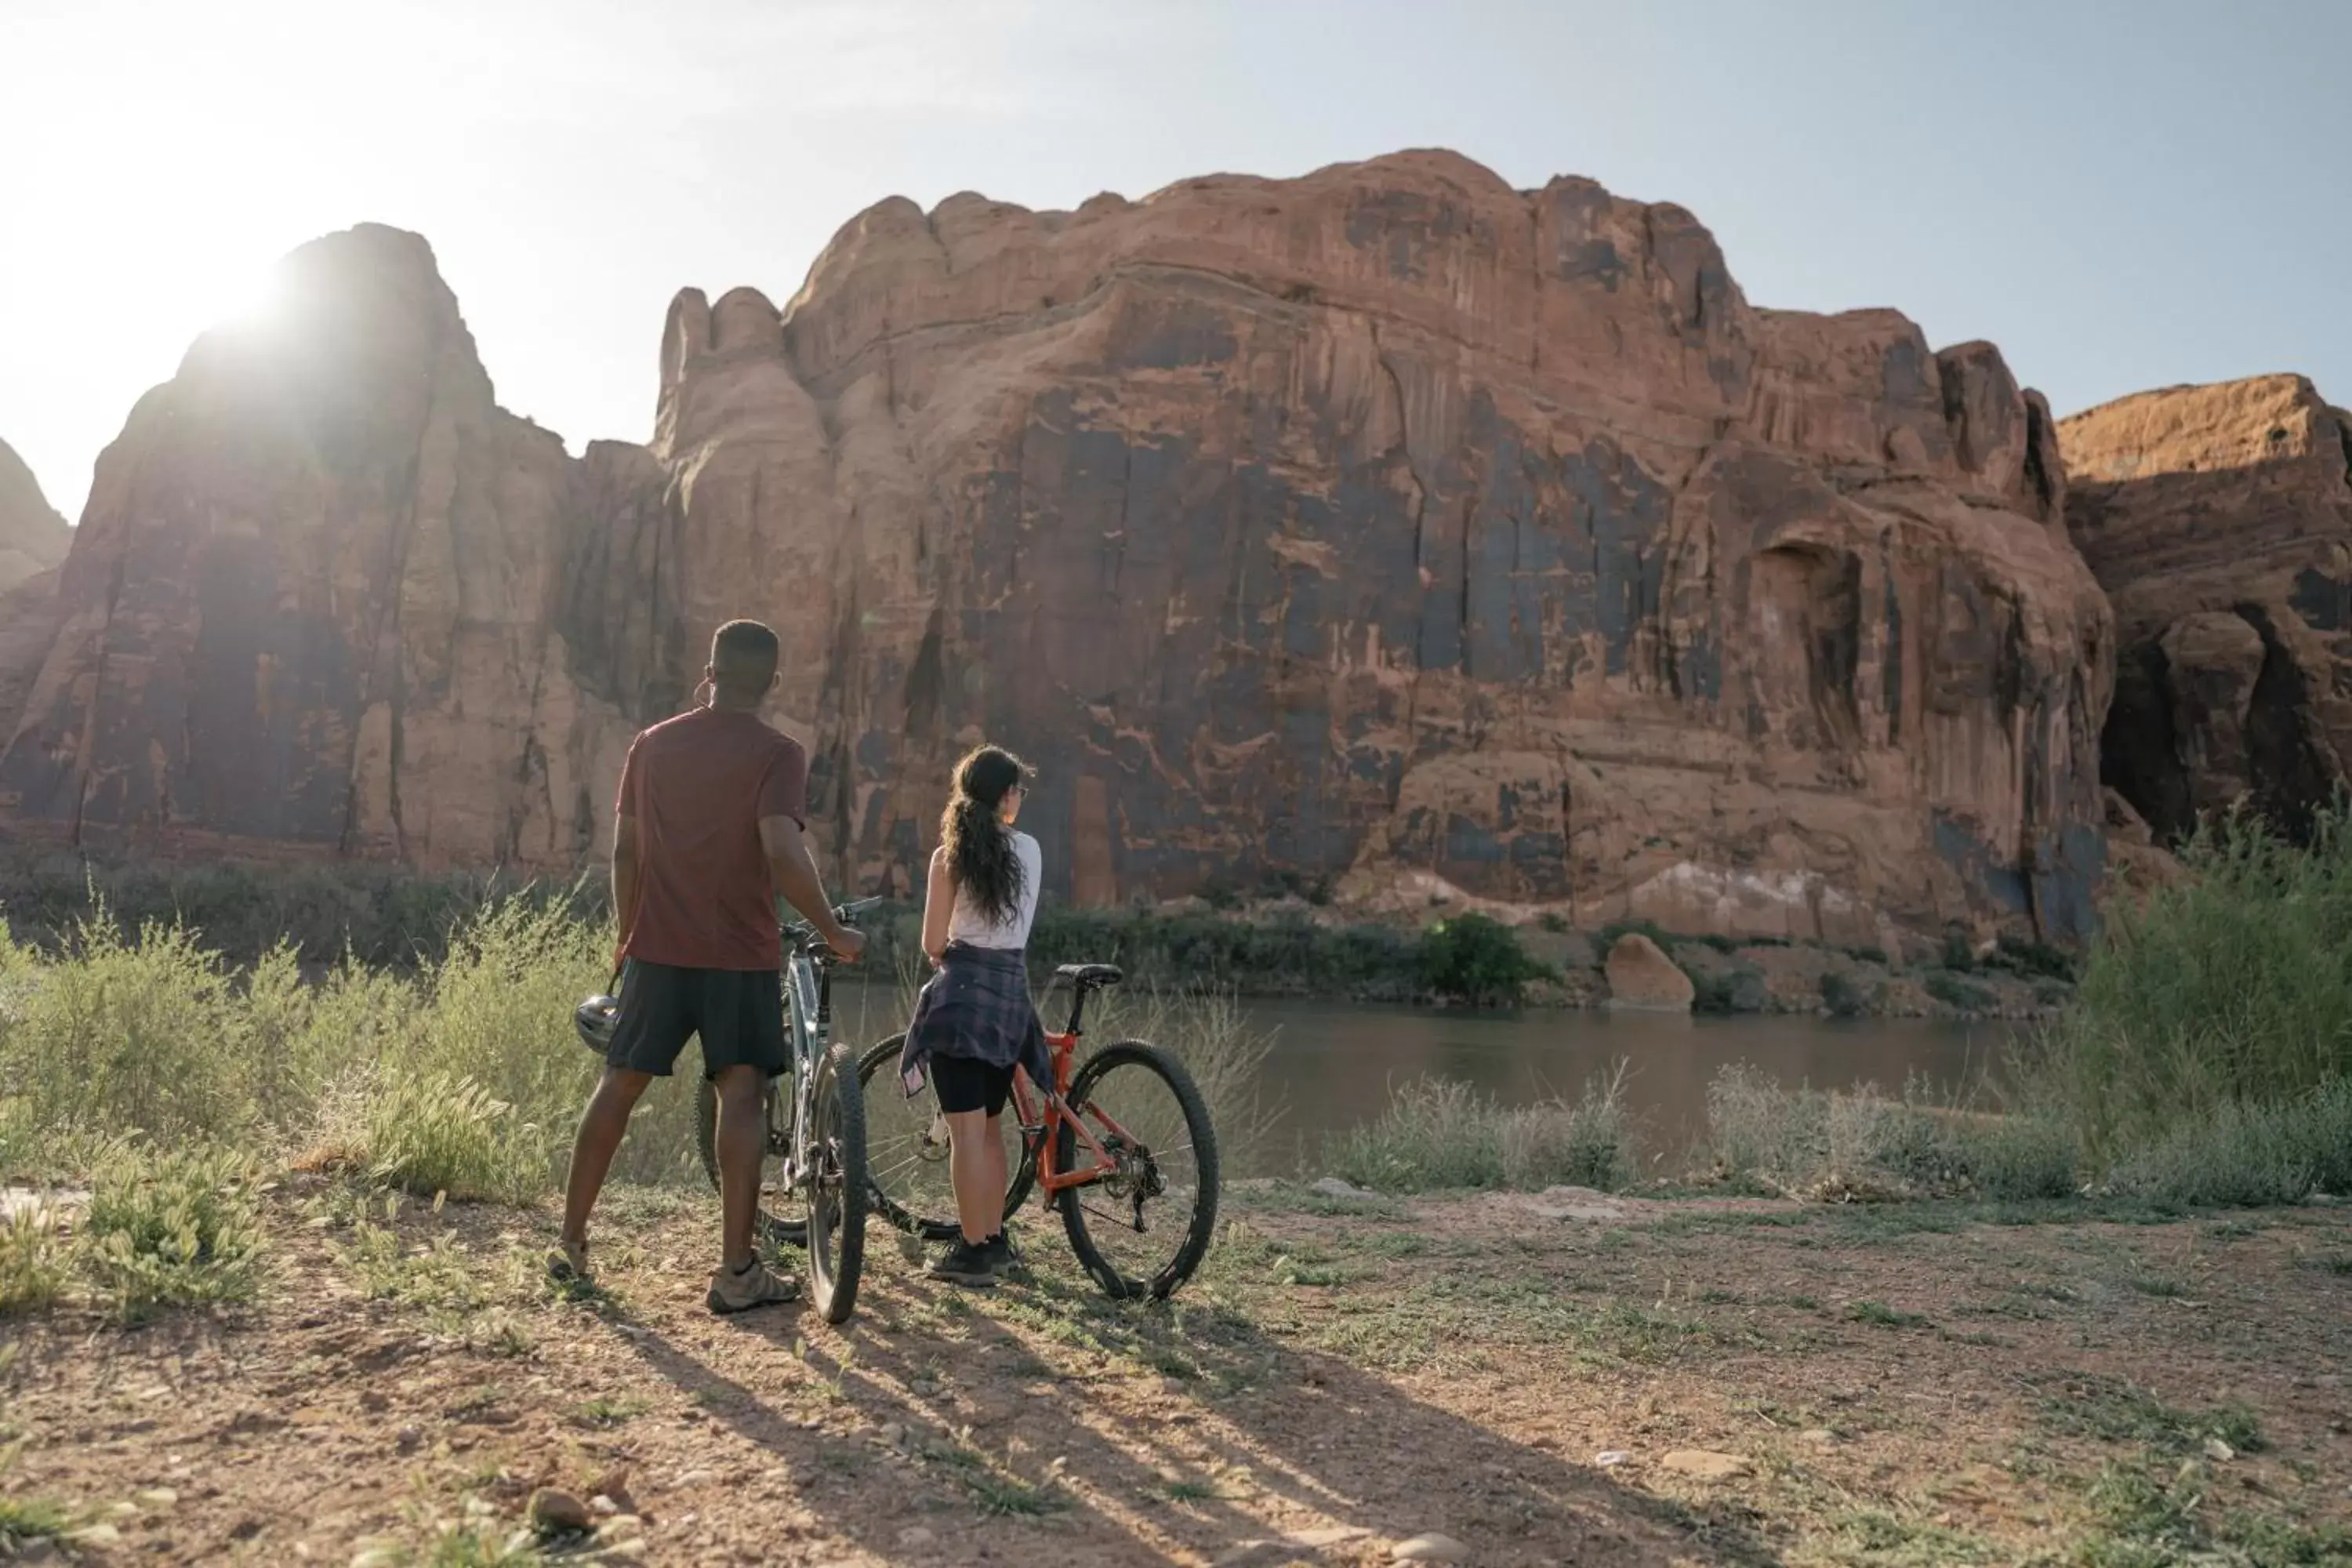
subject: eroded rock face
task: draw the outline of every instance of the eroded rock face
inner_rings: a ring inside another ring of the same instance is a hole
[[[787,650],[781,717],[811,741],[824,841],[853,887],[913,891],[954,755],[984,734],[1041,765],[1024,822],[1045,842],[1049,893],[1097,903],[1297,873],[1423,910],[1432,889],[1678,927],[1890,942],[1887,927],[2004,923],[2060,941],[2084,929],[2103,853],[2095,740],[2111,679],[2111,623],[2098,589],[2054,523],[2065,490],[2045,411],[1985,344],[1935,352],[1894,311],[1822,317],[1749,307],[1696,219],[1568,178],[1527,193],[1451,154],[1408,153],[1285,182],[1221,176],[1056,215],[958,195],[931,211],[886,201],[845,226],[784,310],[752,290],[678,296],[664,333],[655,439],[566,458],[554,438],[500,411],[420,240],[367,229],[306,249],[317,320],[271,343],[208,337],[110,449],[63,586],[64,621],[0,767],[10,812],[84,833],[158,829],[361,854],[568,868],[593,848],[627,731],[688,701],[711,627],[737,614],[771,620]]]
[[[0,441],[0,595],[63,562],[72,534],[64,519],[50,506],[31,472],[13,448]]]
[[[2071,484],[2066,517],[2074,539],[2112,599],[2117,623],[2119,671],[2104,743],[2107,781],[2165,841],[2178,840],[2200,816],[2244,802],[2294,832],[2352,775],[2352,416],[2327,405],[2306,379],[2283,375],[2141,394],[2071,417],[2059,429]]]
[[[210,333],[193,346],[173,380],[145,396],[98,465],[92,494],[50,611],[56,627],[28,681],[21,653],[0,674],[12,721],[0,763],[0,806],[18,826],[156,847],[292,848],[438,866],[502,862],[567,865],[589,851],[616,757],[599,748],[620,721],[576,690],[558,625],[563,564],[582,519],[578,468],[557,437],[502,411],[427,247],[415,236],[368,226],[308,245],[282,264],[285,307],[268,326]]]
[[[1886,922],[2011,921],[2060,939],[2081,931],[2102,857],[2095,742],[2112,667],[2105,602],[2057,526],[2064,479],[2043,408],[1980,343],[1936,353],[1893,311],[1823,317],[1750,308],[1706,229],[1682,209],[1624,201],[1581,179],[1520,193],[1456,156],[1413,153],[1285,182],[1222,176],[1057,215],[958,195],[932,212],[886,201],[844,228],[786,310],[750,292],[680,295],[666,332],[656,457],[676,476],[677,543],[649,622],[616,646],[605,677],[634,701],[670,700],[690,682],[701,637],[727,612],[772,616],[786,632],[788,710],[815,740],[833,831],[855,882],[911,888],[954,754],[982,733],[1043,764],[1026,818],[1045,844],[1051,891],[1098,902],[1298,871],[1424,908],[1431,879],[1482,897],[1691,927],[1882,940]]]

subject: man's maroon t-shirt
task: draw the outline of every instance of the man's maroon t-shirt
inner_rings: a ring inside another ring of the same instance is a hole
[[[637,906],[627,926],[626,956],[666,965],[730,971],[776,971],[782,961],[779,922],[758,825],[762,816],[789,816],[805,826],[806,754],[802,745],[746,712],[700,708],[640,732],[627,753],[619,787],[617,816],[635,817],[639,868]]]

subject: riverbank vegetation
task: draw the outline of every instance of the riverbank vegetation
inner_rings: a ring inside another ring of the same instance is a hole
[[[1554,915],[1515,927],[1481,913],[1433,906],[1421,920],[1349,921],[1286,883],[1254,904],[1228,897],[1164,906],[1082,910],[1049,900],[1039,911],[1029,949],[1036,975],[1066,962],[1115,962],[1149,989],[1210,994],[1324,998],[1377,1005],[1593,1005],[1607,996],[1601,966],[1612,942],[1630,931],[1648,935],[1693,978],[1697,1012],[2029,1017],[2059,1005],[2070,993],[2071,960],[2050,949],[2006,941],[1982,955],[1958,939],[1910,963],[1874,947],[1672,934],[1643,921],[1621,921],[1580,932]],[[125,930],[184,928],[239,972],[282,952],[312,977],[342,964],[405,974],[432,969],[448,958],[450,940],[488,910],[523,902],[593,925],[610,921],[601,874],[563,884],[493,875],[423,876],[369,865],[208,866],[100,861],[21,853],[0,860],[0,910],[18,942],[56,952],[98,915]],[[919,908],[888,901],[866,915],[872,971],[887,974],[919,963]]]

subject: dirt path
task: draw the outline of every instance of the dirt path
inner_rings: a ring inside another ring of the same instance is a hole
[[[625,1194],[602,1233],[603,1293],[569,1300],[536,1277],[544,1215],[410,1206],[387,1228],[342,1190],[313,1184],[272,1199],[273,1284],[254,1307],[116,1331],[76,1307],[0,1324],[0,1437],[24,1440],[0,1488],[99,1527],[72,1553],[96,1562],[497,1563],[537,1486],[614,1499],[575,1558],[675,1563],[1052,1562],[1097,1563],[1387,1563],[1402,1539],[1443,1531],[1481,1563],[2352,1563],[2351,1212],[2331,1208],[2144,1226],[2091,1222],[1994,1225],[1962,1211],[1487,1198],[1362,1205],[1277,1187],[1240,1194],[1207,1271],[1171,1308],[1103,1302],[1070,1266],[1056,1226],[1026,1228],[1034,1283],[979,1297],[925,1283],[877,1228],[864,1307],[845,1333],[792,1309],[721,1322],[701,1310],[711,1206],[684,1194]]]

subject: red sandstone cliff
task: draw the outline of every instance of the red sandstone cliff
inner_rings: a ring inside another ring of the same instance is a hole
[[[2179,837],[2202,815],[2245,802],[2293,830],[2352,777],[2352,416],[2328,406],[2304,377],[2283,375],[2144,393],[2070,417],[2059,428],[2066,463],[2074,479],[2066,510],[2071,533],[2114,604],[2119,644],[2116,693],[2105,734],[2107,780],[2162,837]]]
[[[5,595],[27,580],[58,566],[65,555],[72,534],[65,521],[48,503],[31,472],[13,448],[0,441],[0,595]]]
[[[626,726],[683,701],[716,620],[761,615],[785,635],[784,718],[811,740],[828,843],[856,883],[909,887],[953,752],[984,732],[1043,765],[1027,821],[1046,843],[1051,890],[1098,901],[1294,870],[1416,900],[1433,877],[1485,896],[1727,929],[1878,937],[1885,922],[2004,921],[2062,938],[2083,929],[2102,858],[2096,742],[2113,665],[2107,607],[2057,523],[2066,488],[2046,411],[1980,343],[1937,353],[1894,311],[1822,317],[1751,308],[1696,219],[1567,178],[1527,193],[1451,154],[1408,153],[1284,182],[1223,176],[1048,215],[959,195],[931,212],[887,201],[845,226],[784,311],[753,291],[678,297],[664,335],[655,440],[566,459],[553,438],[499,411],[421,241],[363,229],[304,250],[320,324],[266,344],[207,338],[110,451],[66,580],[70,612],[0,767],[0,807],[71,831],[225,835],[415,859],[570,864],[592,842]]]

